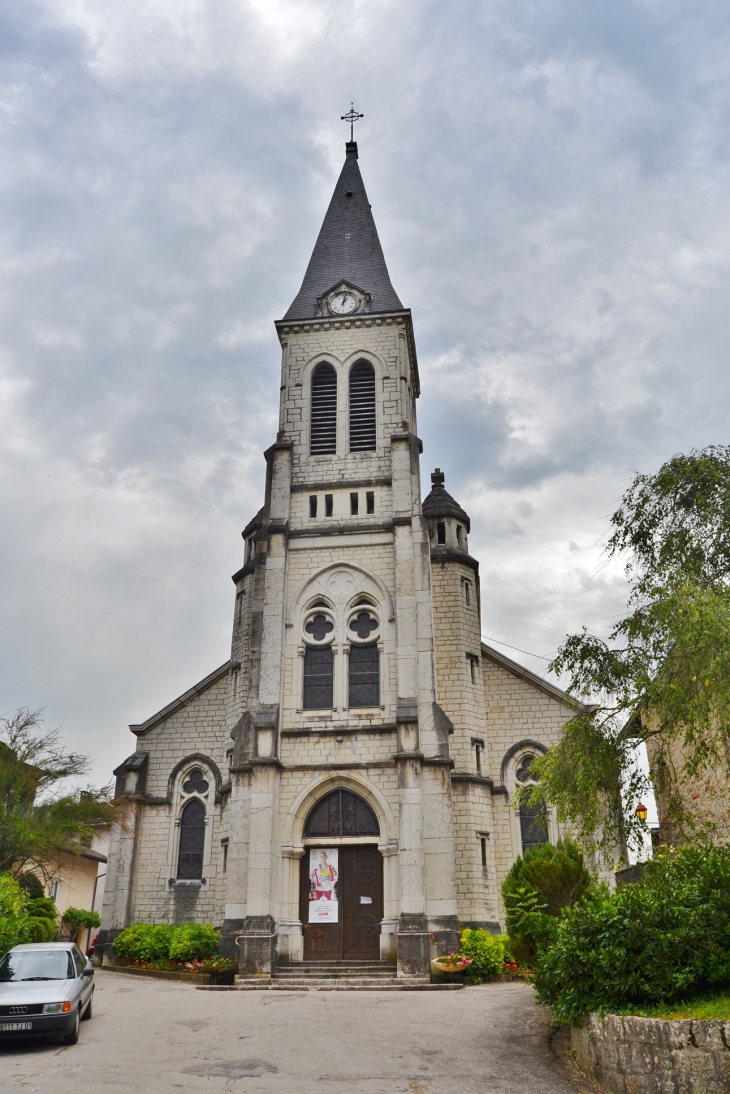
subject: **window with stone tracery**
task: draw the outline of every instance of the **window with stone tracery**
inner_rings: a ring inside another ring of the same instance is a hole
[[[377,614],[368,601],[364,600],[355,606],[350,614],[348,625],[348,636],[351,643],[349,657],[349,707],[371,707],[380,705],[380,677],[379,669],[380,655],[377,641],[372,641],[379,634],[380,624]]]
[[[545,803],[524,803],[520,805],[519,814],[522,853],[549,842],[548,819]],[[517,786],[525,787],[535,785],[537,780],[531,769],[533,762],[536,758],[534,753],[526,752],[517,760],[514,773]]]

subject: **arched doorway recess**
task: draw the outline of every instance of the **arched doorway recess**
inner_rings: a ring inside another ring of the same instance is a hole
[[[380,956],[380,935],[383,916],[383,863],[377,844],[380,833],[377,818],[368,803],[351,791],[338,787],[317,802],[307,817],[304,828],[305,851],[300,865],[300,916],[303,927],[304,960],[378,960]]]

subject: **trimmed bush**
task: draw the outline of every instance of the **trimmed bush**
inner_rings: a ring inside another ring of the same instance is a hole
[[[217,952],[219,933],[211,923],[202,924],[188,923],[176,928],[169,949],[169,956],[171,960],[188,961],[213,957]]]
[[[114,939],[113,944],[116,955],[123,960],[152,961],[162,960],[169,957],[170,944],[176,928],[170,925],[162,924],[137,924],[124,930]]]
[[[520,964],[531,966],[535,964],[539,954],[551,945],[559,918],[566,908],[573,907],[595,883],[584,864],[582,852],[572,840],[560,840],[556,846],[548,843],[528,851],[513,864],[502,885],[508,935],[511,941],[514,959]]]
[[[487,979],[491,979],[499,975],[504,971],[505,955],[504,937],[494,935],[483,929],[463,929],[461,936],[460,952],[473,960],[467,971],[469,978],[477,982]]]
[[[203,960],[216,955],[219,933],[212,924],[187,923],[177,927],[164,924],[137,924],[124,930],[114,939],[113,946],[117,957],[129,961],[152,962],[169,960],[182,962],[196,960]]]
[[[634,885],[625,885],[612,892],[604,885],[590,889],[579,903],[567,910],[556,929],[552,945],[542,952],[535,977],[539,1000],[551,1004],[558,1020],[575,1021],[590,1012],[625,1011],[633,1006],[680,1001],[704,991],[730,988],[730,847],[720,847],[684,847],[672,856],[665,854],[647,864],[642,880]]]

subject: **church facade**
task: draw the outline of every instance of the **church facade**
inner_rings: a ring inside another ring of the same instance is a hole
[[[482,642],[479,565],[469,552],[470,518],[447,491],[437,468],[423,503],[416,418],[419,378],[412,318],[392,287],[359,168],[357,145],[351,142],[300,291],[277,328],[282,358],[279,432],[267,451],[264,505],[243,531],[243,565],[233,576],[235,596],[230,660],[142,724],[132,726],[136,750],[114,771],[127,811],[111,840],[99,949],[109,954],[114,935],[132,922],[212,922],[221,927],[221,953],[238,957],[242,973],[266,978],[277,966],[313,960],[396,961],[398,975],[428,977],[432,957],[457,949],[463,924],[501,930],[500,881],[526,846],[558,837],[554,819],[514,809],[515,789],[530,780],[530,762],[556,740],[573,709],[562,692]]]

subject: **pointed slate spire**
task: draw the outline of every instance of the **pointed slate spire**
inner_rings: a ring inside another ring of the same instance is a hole
[[[319,313],[317,299],[344,280],[370,295],[369,313],[396,311],[404,309],[391,283],[377,231],[358,164],[357,142],[346,143],[346,158],[318,237],[299,292],[283,319],[288,320],[316,317]]]

